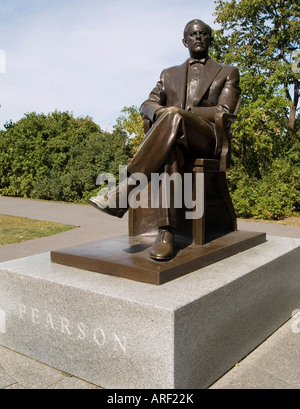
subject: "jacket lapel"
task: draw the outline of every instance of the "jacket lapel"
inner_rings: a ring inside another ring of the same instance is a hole
[[[221,69],[222,65],[215,61],[209,57],[208,56],[208,60],[207,60],[203,70],[202,76],[201,83],[198,90],[196,99],[194,101],[194,106],[197,106],[212,83],[214,79]]]
[[[177,67],[176,71],[174,73],[172,81],[173,81],[173,86],[176,94],[177,94],[179,102],[180,108],[185,108],[186,96],[187,77],[188,61],[188,59],[186,62],[181,65]]]
[[[222,64],[215,61],[209,56],[203,70],[201,82],[198,89],[196,98],[194,101],[194,106],[197,106],[212,83],[214,79],[219,72],[222,68]],[[187,79],[189,59],[182,64],[183,65],[178,66],[175,72],[174,72],[172,80],[174,89],[177,94],[179,102],[180,107],[184,109],[186,101]]]

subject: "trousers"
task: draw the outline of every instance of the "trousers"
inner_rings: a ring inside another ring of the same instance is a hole
[[[175,172],[180,173],[186,161],[195,158],[217,158],[221,150],[221,144],[215,130],[215,125],[207,119],[201,116],[197,116],[186,110],[174,107],[164,109],[163,113],[146,134],[141,144],[139,149],[129,164],[127,170],[130,175],[137,172],[144,173],[150,182],[151,174],[164,172],[171,176]],[[157,227],[169,227],[176,228],[176,219],[173,205],[166,208],[160,204],[157,210]],[[172,191],[171,196],[175,197]]]

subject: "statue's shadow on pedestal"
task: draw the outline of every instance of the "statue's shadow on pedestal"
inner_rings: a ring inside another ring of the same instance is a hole
[[[243,231],[234,231],[220,237],[216,238],[203,245],[195,245],[191,241],[179,236],[175,238],[175,254],[173,259],[169,261],[155,261],[150,258],[149,251],[155,239],[153,235],[132,237],[125,235],[51,252],[51,262],[108,275],[129,279],[146,283],[160,285],[196,270],[253,247],[266,241],[266,234],[262,233]]]
[[[135,254],[143,252],[151,247],[151,243],[139,243],[137,244],[133,244],[130,246],[126,248],[124,248],[124,252],[128,253],[129,254]]]

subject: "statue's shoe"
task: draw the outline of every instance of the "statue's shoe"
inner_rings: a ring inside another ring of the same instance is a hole
[[[130,187],[128,189],[127,178],[115,189],[102,196],[94,196],[89,199],[89,203],[98,210],[99,210],[113,216],[120,218],[122,218],[128,209],[128,195]]]
[[[118,218],[122,218],[126,212],[127,212],[128,208],[118,208],[115,206],[111,206],[110,203],[109,198],[105,197],[106,195],[102,196],[98,196],[92,197],[89,199],[89,203],[98,210],[99,210],[107,214],[118,217]]]
[[[167,261],[168,260],[172,259],[174,255],[174,234],[172,230],[167,228],[163,228],[159,229],[158,234],[155,241],[150,250],[150,257],[155,260]]]

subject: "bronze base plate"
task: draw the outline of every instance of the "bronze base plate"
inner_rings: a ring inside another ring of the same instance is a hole
[[[176,242],[175,257],[169,261],[156,261],[151,259],[149,255],[149,250],[155,240],[155,236],[142,236],[130,237],[126,235],[99,241],[51,252],[51,262],[113,276],[125,278],[146,283],[160,285],[196,270],[260,244],[266,241],[266,234],[262,233],[246,231],[235,231],[213,240],[202,246],[195,245],[187,243],[184,239],[176,238]]]

